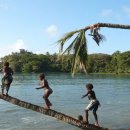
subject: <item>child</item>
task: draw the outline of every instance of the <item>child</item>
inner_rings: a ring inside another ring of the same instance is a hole
[[[40,83],[41,87],[35,89],[42,89],[43,87],[44,91],[44,96],[43,97],[44,99],[46,104],[46,108],[49,109],[50,109],[50,105],[51,107],[52,105],[48,98],[50,95],[51,94],[53,93],[52,89],[50,88],[48,83],[46,79],[45,80],[45,76],[42,72],[42,74],[40,74],[39,79],[40,79]]]
[[[86,121],[88,125],[88,112],[89,110],[93,110],[93,114],[96,122],[95,125],[98,126],[99,126],[98,119],[96,112],[98,109],[98,107],[100,104],[96,97],[95,92],[91,89],[93,89],[93,85],[92,84],[88,84],[86,85],[87,91],[87,93],[81,97],[83,98],[87,96],[88,96],[88,97],[90,101],[90,102],[86,108],[85,107],[85,111]]]
[[[86,122],[84,120],[82,115],[80,115],[79,114],[78,119],[82,124],[86,124]]]
[[[14,74],[13,70],[9,67],[9,62],[5,62],[3,65],[3,75],[1,89],[2,87],[2,94],[4,94],[4,90],[6,87],[6,95],[8,95],[8,92],[11,84],[13,80],[12,74],[13,75]]]

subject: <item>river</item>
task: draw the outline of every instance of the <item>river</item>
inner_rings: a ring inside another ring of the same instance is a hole
[[[74,78],[68,73],[46,73],[46,79],[48,80],[50,87],[54,90],[53,94],[49,98],[53,104],[52,109],[66,114],[77,118],[77,115],[84,114],[84,110],[86,106],[89,102],[88,98],[81,99],[81,96],[86,93],[85,85],[88,83],[92,83],[94,86],[94,90],[98,99],[102,103],[97,112],[99,118],[99,122],[101,126],[115,130],[130,130],[130,100],[129,102],[130,96],[130,75],[122,75],[100,74],[90,74],[86,75],[82,74],[77,74]],[[53,118],[40,114],[36,112],[25,109],[11,104],[0,99],[0,130],[80,130],[80,129]],[[37,105],[44,106],[44,102],[42,98],[43,94],[43,89],[38,90],[34,89],[39,86],[38,74],[15,74],[14,79],[9,92],[9,95],[20,99]],[[90,110],[89,115],[89,122],[93,124],[94,120],[92,112]],[[0,73],[0,79],[2,76]]]

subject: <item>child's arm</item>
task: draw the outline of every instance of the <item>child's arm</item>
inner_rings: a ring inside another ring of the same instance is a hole
[[[40,83],[41,87],[35,88],[37,89],[41,89],[45,87],[45,83],[43,82]]]
[[[11,73],[13,76],[14,72],[11,68]]]
[[[86,97],[88,95],[86,94],[81,96],[83,97],[82,98]]]
[[[5,68],[2,69],[3,73],[3,76],[6,76],[6,72]]]
[[[43,86],[41,87],[35,88],[37,89],[41,89],[45,87]]]
[[[88,94],[88,93],[84,95],[82,95],[82,99],[83,98],[89,95]]]

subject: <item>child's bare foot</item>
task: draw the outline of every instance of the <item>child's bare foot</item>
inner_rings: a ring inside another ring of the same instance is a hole
[[[50,109],[50,106],[44,106],[45,109]]]

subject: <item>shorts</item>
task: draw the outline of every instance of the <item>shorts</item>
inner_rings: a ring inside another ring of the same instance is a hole
[[[2,83],[1,87],[2,89],[6,89],[8,91],[10,88],[10,84],[12,83],[13,79],[11,76],[9,77],[3,77],[1,81]]]
[[[11,84],[13,80],[12,76],[8,76],[10,77],[3,77],[2,80],[2,85],[10,85]]]
[[[45,92],[45,94],[49,93],[47,94],[52,94],[53,92],[53,90],[51,89],[46,89]]]
[[[99,105],[99,101],[97,100],[91,100],[90,102],[85,109],[86,110],[91,110],[89,111],[93,110],[97,110]]]

